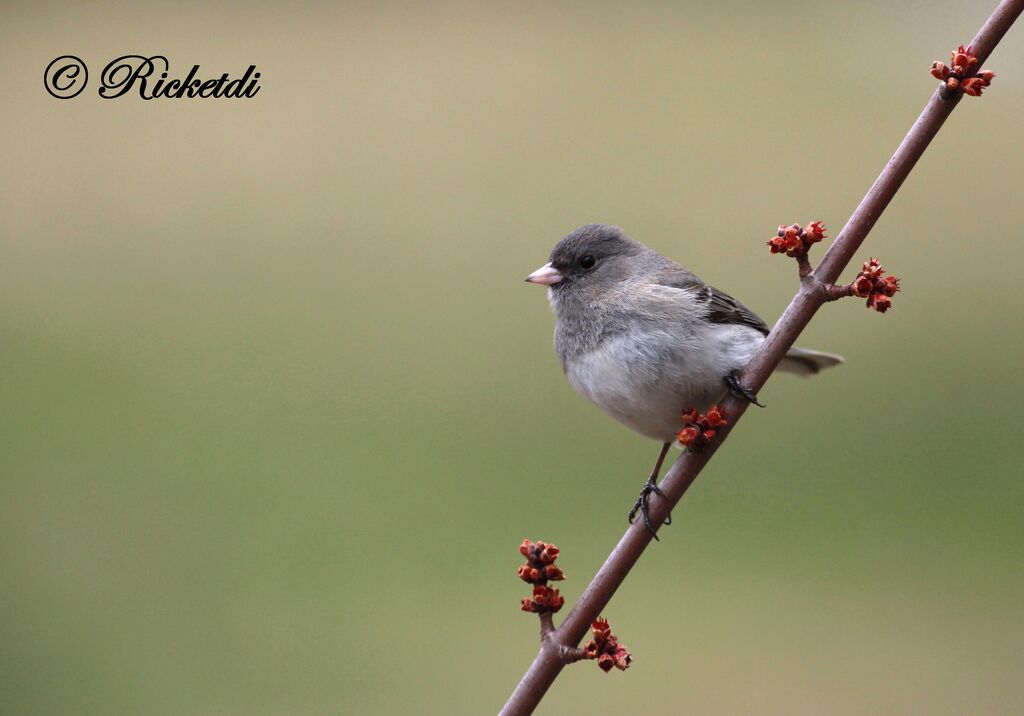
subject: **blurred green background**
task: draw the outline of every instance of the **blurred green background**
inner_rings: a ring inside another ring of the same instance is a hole
[[[537,619],[518,612],[517,545],[525,536],[559,544],[571,603],[615,543],[657,447],[613,423],[569,389],[551,352],[552,319],[542,291],[521,282],[563,234],[588,221],[612,222],[734,294],[772,323],[796,290],[795,269],[763,246],[778,223],[823,218],[835,234],[935,88],[928,64],[972,36],[990,10],[989,3],[596,3],[223,5],[193,2],[158,5],[5,4],[0,39],[3,126],[0,204],[0,710],[3,714],[220,715],[495,713],[537,651]],[[984,98],[962,103],[862,249],[903,278],[905,290],[884,318],[850,301],[824,309],[800,343],[845,354],[849,364],[810,382],[778,377],[762,393],[770,409],[749,413],[606,611],[636,660],[631,671],[603,676],[590,664],[565,670],[540,713],[849,714],[1024,713],[1024,490],[1021,479],[1022,240],[1020,187],[1024,184],[1024,27],[1016,27],[987,64],[1000,75]],[[101,100],[95,93],[101,66],[124,53],[165,54],[181,76],[196,62],[211,76],[259,66],[263,88],[254,100]],[[49,60],[78,53],[94,71],[83,96],[58,102],[39,85]]]

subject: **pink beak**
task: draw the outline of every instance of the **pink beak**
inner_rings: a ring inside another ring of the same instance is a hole
[[[553,267],[551,263],[548,263],[543,266],[526,277],[525,281],[541,285],[551,286],[561,281],[564,277],[562,273]]]

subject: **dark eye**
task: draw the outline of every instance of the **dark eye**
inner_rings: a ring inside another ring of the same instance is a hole
[[[596,263],[596,259],[591,255],[586,255],[581,257],[579,261],[579,265],[585,270],[589,270],[593,268]]]

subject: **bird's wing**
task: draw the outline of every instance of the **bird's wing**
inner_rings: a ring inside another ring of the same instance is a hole
[[[668,287],[690,289],[697,300],[707,304],[709,321],[717,323],[744,325],[753,328],[766,335],[771,329],[762,319],[728,294],[702,282],[697,276],[680,268],[679,270],[668,272],[657,282]]]
[[[701,295],[706,296],[709,304],[709,318],[712,322],[737,324],[751,327],[766,335],[769,333],[770,328],[762,319],[731,296],[711,286],[706,286]]]

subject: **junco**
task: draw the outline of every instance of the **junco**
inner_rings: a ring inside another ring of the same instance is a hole
[[[525,281],[550,287],[547,294],[556,317],[554,347],[570,385],[601,409],[634,431],[663,443],[659,458],[630,515],[630,522],[641,509],[646,526],[654,532],[646,512],[650,492],[660,493],[656,483],[661,464],[682,425],[681,412],[692,406],[704,412],[729,390],[757,403],[756,397],[740,385],[735,375],[747,364],[770,330],[763,320],[727,294],[707,284],[690,271],[627,236],[618,226],[589,224],[562,238],[550,253],[549,262],[528,276]],[[793,347],[778,368],[805,377],[842,362],[841,356]]]

